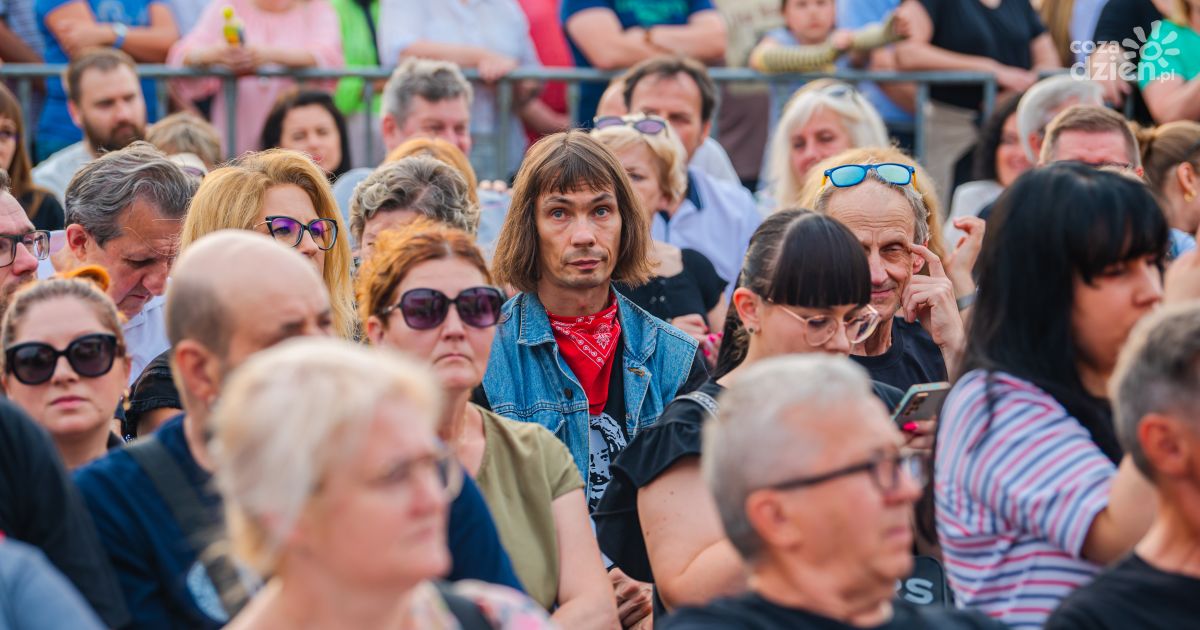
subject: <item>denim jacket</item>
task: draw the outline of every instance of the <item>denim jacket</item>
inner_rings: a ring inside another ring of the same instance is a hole
[[[515,420],[538,423],[552,432],[567,445],[583,479],[588,480],[589,442],[589,407],[585,392],[561,355],[545,309],[535,294],[521,293],[508,301],[503,308],[483,385],[489,404],[496,413]],[[623,340],[622,370],[626,411],[625,426],[630,439],[643,429],[652,425],[688,378],[693,366],[697,344],[690,336],[649,314],[617,292],[618,312]]]

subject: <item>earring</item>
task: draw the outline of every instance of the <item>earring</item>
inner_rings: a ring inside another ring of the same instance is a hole
[[[752,326],[747,326],[746,329],[748,333],[752,335],[757,333],[758,332],[756,328]]]
[[[1198,195],[1194,192],[1190,191],[1184,194],[1184,201],[1189,203],[1195,200]]]

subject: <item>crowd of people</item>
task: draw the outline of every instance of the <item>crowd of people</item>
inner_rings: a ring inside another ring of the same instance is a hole
[[[1200,617],[1200,565],[1193,554],[1200,525],[1200,250],[1200,0],[884,0],[763,0],[753,20],[736,1],[450,0],[446,2],[42,0],[0,7],[0,60],[66,62],[66,71],[24,102],[0,87],[0,628],[586,628],[1177,629]],[[742,93],[714,81],[708,67],[729,60],[769,72],[972,70],[994,73],[1001,94],[991,108],[979,86],[933,85],[926,111],[913,111],[915,85],[820,79]],[[522,81],[502,92],[495,83],[513,70],[541,65],[621,70],[610,82],[580,85],[569,121],[565,86]],[[395,65],[368,103],[363,80],[303,83],[258,69]],[[218,79],[192,78],[154,87],[138,63],[165,62],[237,73],[237,109],[229,110]],[[1128,62],[1119,43],[1138,31],[1166,55]],[[914,116],[924,120],[926,156],[912,155]],[[497,100],[511,96],[512,121],[498,120]],[[515,167],[511,180],[483,170],[500,162]],[[1063,39],[1095,40],[1082,54]],[[354,141],[371,132],[377,154]]]

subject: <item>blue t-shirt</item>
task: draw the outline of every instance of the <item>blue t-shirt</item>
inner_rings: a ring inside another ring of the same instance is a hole
[[[837,0],[837,27],[855,30],[883,21],[885,17],[899,6],[901,0]],[[876,82],[859,82],[858,87],[864,96],[878,111],[885,122],[889,124],[898,123],[911,124],[913,120],[912,114],[898,106],[885,94]]]
[[[136,628],[219,628],[229,621],[218,594],[167,505],[139,464],[125,450],[117,450],[77,471],[74,477],[92,514],[102,542],[112,561]],[[521,588],[485,503],[474,483],[468,477],[459,496],[450,507],[448,542],[454,563],[450,579],[476,579]],[[182,414],[163,425],[155,435],[174,458],[208,510],[220,511],[222,507],[210,475],[196,463],[186,444]]]
[[[623,29],[634,27],[647,28],[658,25],[685,25],[694,13],[715,8],[710,0],[563,0],[561,10],[562,22],[565,26],[569,18],[580,11],[595,8],[606,8],[612,10],[617,16]],[[600,98],[607,84],[583,82],[581,86],[578,113],[578,123],[590,125]],[[593,66],[568,34],[567,38],[576,67],[589,68]]]
[[[37,126],[38,155],[43,157],[82,139],[82,131],[72,122],[67,109],[67,99],[62,81],[57,77],[47,79],[47,91],[46,102]],[[130,27],[145,27],[150,25],[149,7],[155,3],[148,0],[87,0],[98,23],[107,24],[120,23]],[[80,0],[34,0],[37,19],[45,42],[45,62],[51,64],[64,64],[70,61],[61,45],[47,27],[45,17],[61,6]],[[154,122],[158,116],[154,80],[141,80],[146,106],[148,122]]]

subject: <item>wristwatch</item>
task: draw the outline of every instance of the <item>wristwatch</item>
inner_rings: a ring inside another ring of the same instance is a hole
[[[127,34],[127,26],[122,23],[113,23],[109,25],[115,36],[112,46],[115,49],[121,49],[125,41]]]

